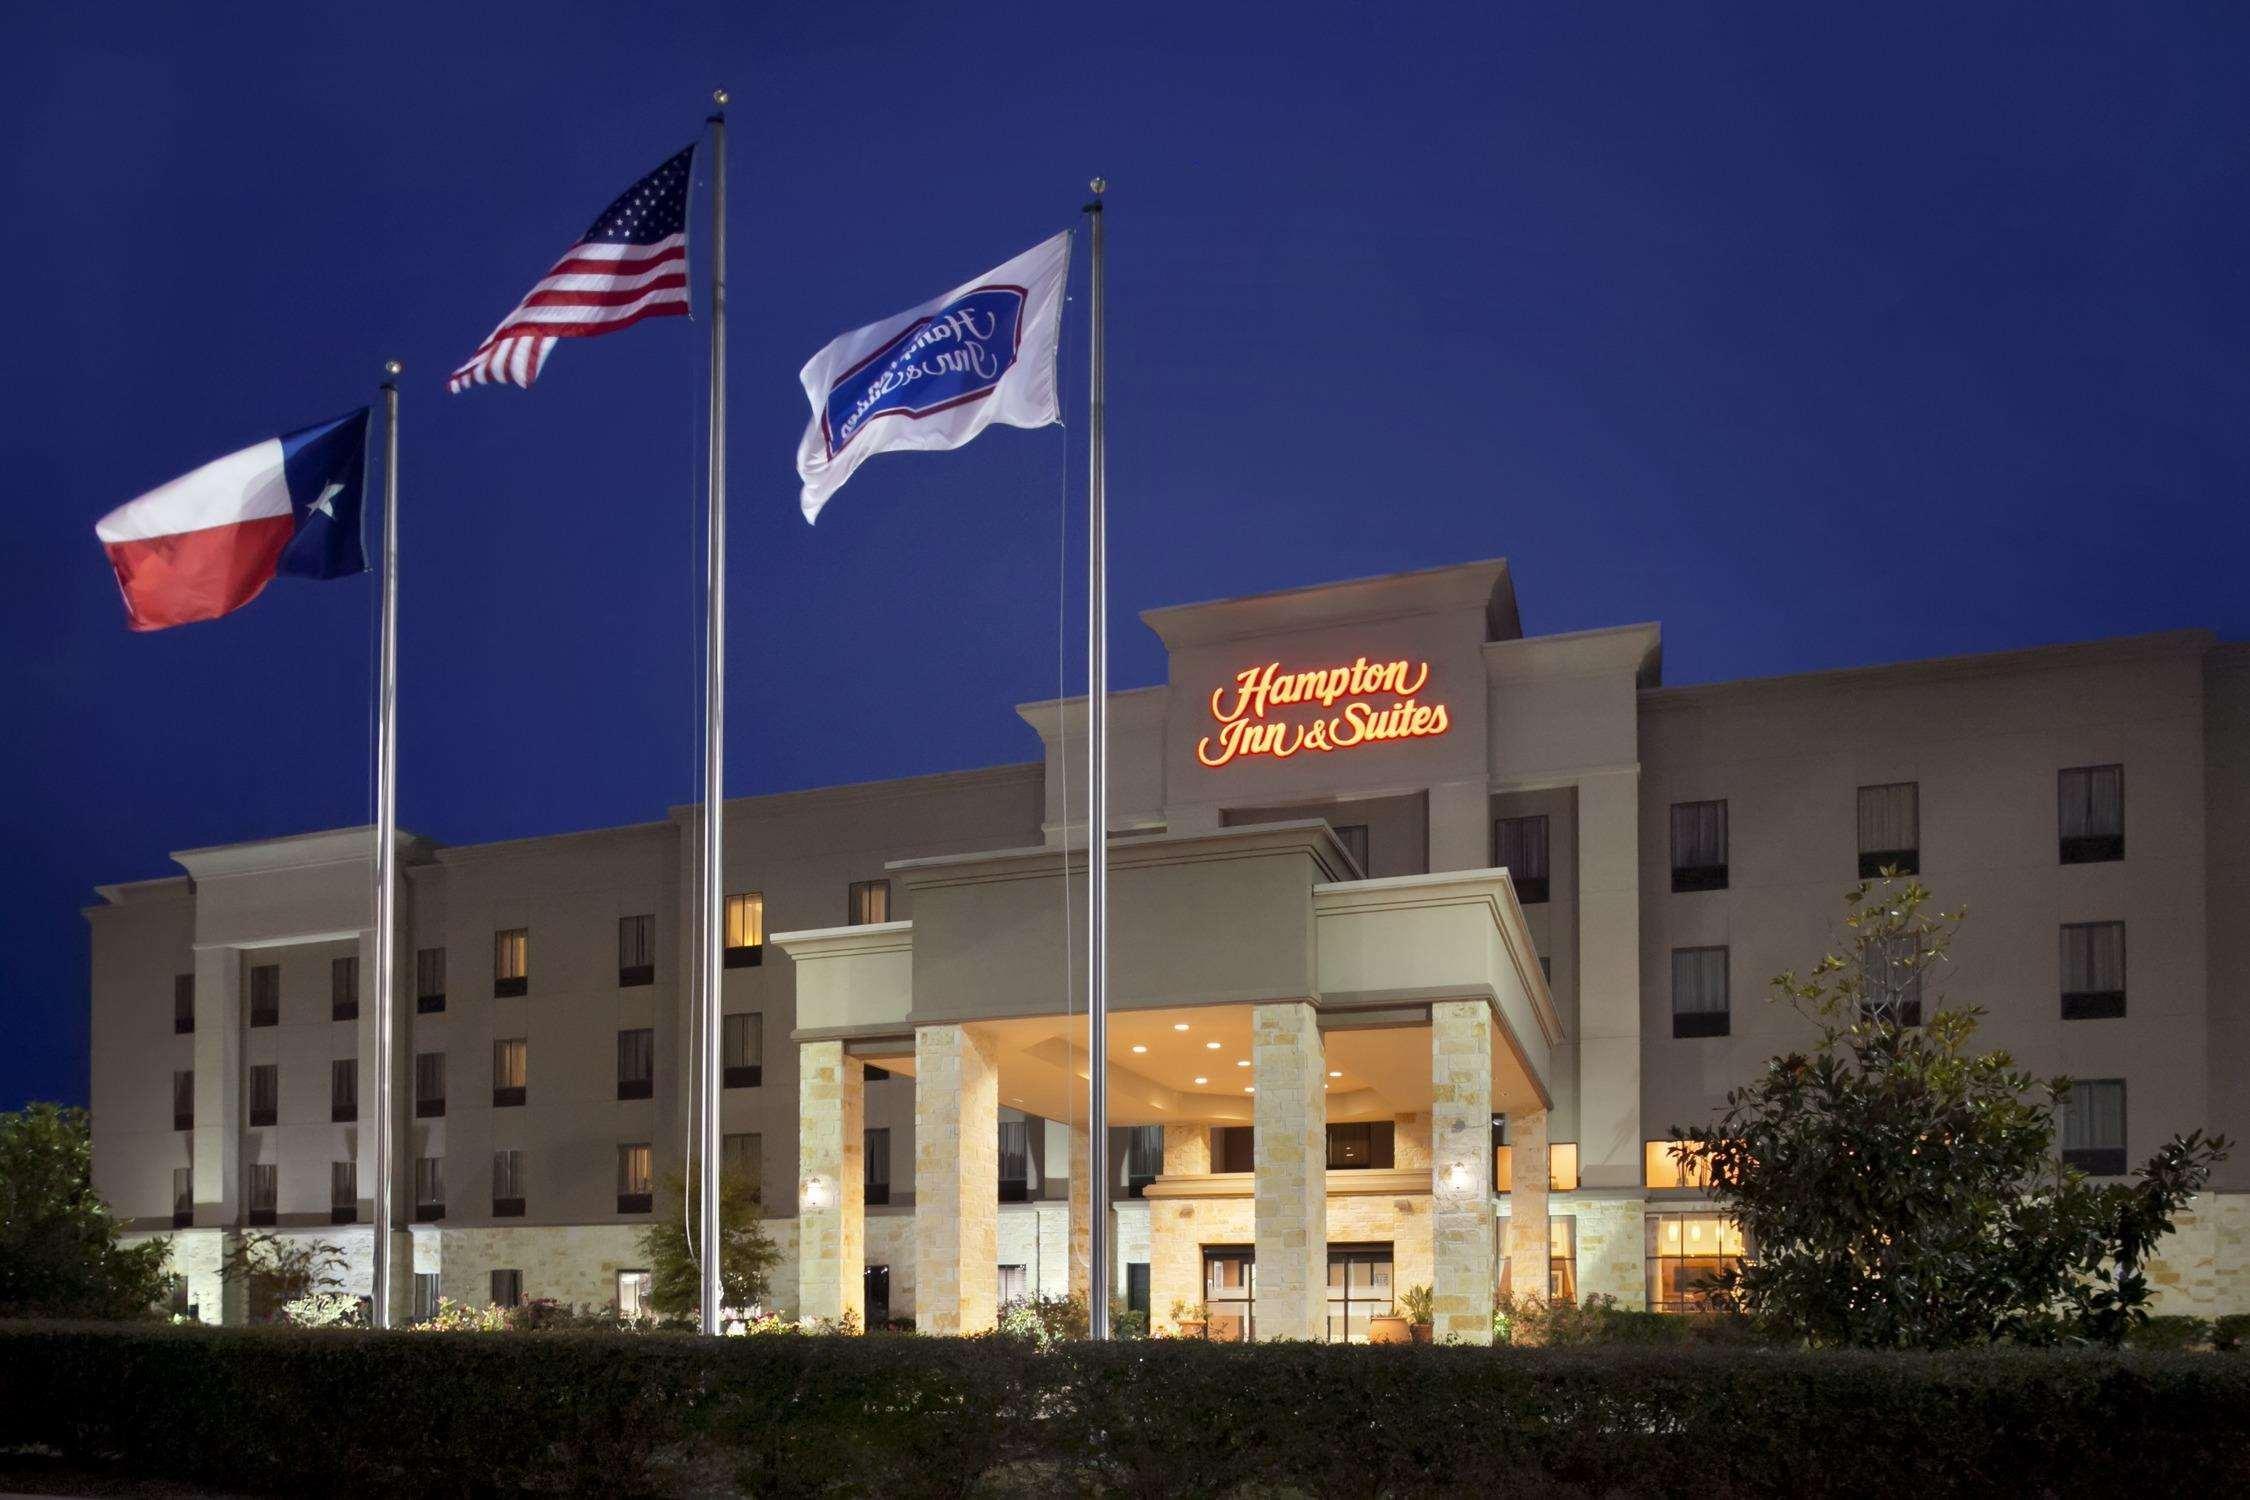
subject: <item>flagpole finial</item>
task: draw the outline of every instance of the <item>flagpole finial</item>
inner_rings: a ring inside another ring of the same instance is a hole
[[[403,373],[403,366],[401,362],[395,359],[385,360],[383,368],[385,376],[395,378]]]
[[[721,108],[727,106],[730,101],[728,90],[722,87],[714,90],[712,96],[714,103]]]
[[[1106,191],[1106,179],[1097,175],[1089,183],[1090,189],[1097,197]]]

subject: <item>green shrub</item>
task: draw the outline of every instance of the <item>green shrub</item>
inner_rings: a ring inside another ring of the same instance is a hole
[[[2213,1325],[2210,1320],[2187,1315],[2156,1315],[2128,1328],[2123,1339],[2127,1347],[2157,1350],[2183,1350],[2209,1346],[2213,1341]]]
[[[504,1494],[535,1490],[626,1494],[875,1495],[1601,1495],[2250,1493],[2250,1361],[2194,1354],[2006,1349],[1942,1354],[1634,1346],[1529,1349],[1150,1341],[1058,1344],[1046,1354],[1011,1338],[704,1338],[670,1330],[634,1338],[567,1330],[513,1338],[150,1325],[0,1324],[0,1450],[42,1445],[82,1468],[242,1494]]]
[[[2235,1314],[2219,1317],[2213,1324],[2213,1343],[2215,1348],[2224,1352],[2239,1352],[2250,1346],[2250,1314]]]
[[[1061,1342],[1087,1338],[1090,1328],[1090,1316],[1085,1299],[1077,1295],[1050,1296],[1036,1294],[1025,1298],[1013,1299],[999,1307],[996,1330],[1003,1336],[1028,1340],[1037,1348],[1045,1349]]]

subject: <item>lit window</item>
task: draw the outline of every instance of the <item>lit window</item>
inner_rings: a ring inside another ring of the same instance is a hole
[[[618,1177],[617,1211],[621,1214],[647,1213],[651,1211],[652,1197],[651,1148],[647,1143],[620,1144],[617,1149]]]
[[[2061,1015],[2066,1020],[2114,1018],[2126,1015],[2126,968],[2125,925],[2121,922],[2066,924],[2061,929]]]
[[[2066,864],[2113,861],[2124,858],[2122,765],[2104,765],[2062,770],[2058,777],[2058,825],[2060,862]]]
[[[1494,865],[1508,870],[1519,904],[1526,905],[1544,903],[1550,899],[1549,868],[1549,820],[1545,814],[1497,819],[1494,825]]]
[[[1858,790],[1858,871],[1862,879],[1877,879],[1887,868],[1901,874],[1919,873],[1918,782],[1862,786]]]
[[[528,990],[528,928],[496,930],[494,949],[494,997],[522,997]]]
[[[887,922],[890,918],[890,883],[887,879],[851,883],[848,891],[847,922],[851,925],[863,925]]]
[[[1549,1170],[1549,1191],[1554,1192],[1572,1192],[1579,1188],[1579,1147],[1577,1142],[1552,1142],[1548,1148]],[[1498,1142],[1501,1131],[1501,1118],[1495,1117],[1495,1191],[1504,1194],[1512,1190],[1513,1163],[1511,1145]]]
[[[1700,1038],[1728,1036],[1730,1027],[1729,982],[1729,950],[1724,946],[1673,949],[1672,959],[1673,973],[1673,1037],[1678,1038]]]
[[[1644,1186],[1652,1189],[1700,1188],[1707,1185],[1708,1169],[1700,1160],[1683,1162],[1675,1153],[1675,1143],[1668,1140],[1650,1140],[1645,1143],[1644,1160]]]
[[[1543,1294],[1551,1302],[1575,1301],[1577,1297],[1577,1268],[1575,1216],[1566,1214],[1549,1215],[1549,1259],[1547,1279]],[[1501,1261],[1501,1291],[1540,1296],[1542,1289],[1536,1286],[1518,1288],[1516,1284],[1512,1257],[1504,1254]],[[1502,1242],[1506,1242],[1505,1221],[1502,1221]]]
[[[1728,885],[1728,803],[1723,800],[1676,803],[1671,806],[1671,841],[1672,889],[1676,892],[1692,892],[1722,889]]]
[[[619,1270],[616,1279],[616,1309],[621,1318],[636,1318],[652,1316],[653,1275],[649,1269]]]
[[[1646,1219],[1647,1305],[1652,1312],[1689,1312],[1707,1307],[1710,1281],[1721,1272],[1738,1267],[1745,1253],[1744,1238],[1736,1222],[1724,1215],[1699,1213],[1650,1213]]]
[[[653,983],[655,971],[654,934],[654,915],[644,914],[618,918],[618,982],[620,987],[638,987]]]
[[[765,924],[762,892],[749,892],[726,896],[725,904],[725,934],[723,960],[725,967],[760,966],[765,938]]]

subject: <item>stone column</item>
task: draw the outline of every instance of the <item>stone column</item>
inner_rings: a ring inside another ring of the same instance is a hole
[[[1092,1184],[1090,1164],[1090,1131],[1084,1122],[1069,1126],[1068,1227],[1068,1290],[1071,1295],[1083,1298],[1090,1297],[1091,1277],[1091,1244]]]
[[[1260,1339],[1317,1339],[1323,1336],[1326,1310],[1325,1067],[1315,1008],[1307,1001],[1257,1005],[1254,1011],[1253,1075],[1255,1079],[1254,1246],[1256,1265],[1255,1324]]]
[[[1433,1101],[1431,1118],[1434,1339],[1489,1344],[1495,1275],[1495,1223],[1492,1196],[1491,1118],[1493,1018],[1485,1000],[1436,1002],[1432,1007]],[[1524,1164],[1517,1158],[1516,1181],[1522,1182]]]
[[[1512,1290],[1518,1298],[1530,1297],[1545,1301],[1549,1294],[1550,1233],[1548,1200],[1550,1176],[1549,1123],[1547,1110],[1537,1109],[1511,1113],[1508,1117],[1508,1138],[1512,1160],[1512,1180],[1507,1231],[1507,1253],[1511,1267]]]
[[[798,1308],[800,1318],[864,1322],[865,1217],[864,1210],[864,1063],[846,1054],[840,1040],[801,1043],[799,1050]]]
[[[1643,1130],[1641,1120],[1639,781],[1637,769],[1590,774],[1578,783],[1579,993],[1577,1077],[1581,1080],[1578,1106],[1581,1183],[1588,1188],[1639,1189],[1643,1182]]]
[[[1163,1150],[1162,1174],[1168,1176],[1208,1175],[1211,1171],[1211,1131],[1209,1126],[1196,1124],[1162,1126]]]
[[[995,1325],[997,1311],[998,1081],[991,1043],[959,1024],[920,1027],[916,1034],[916,1326],[923,1333],[960,1335],[987,1331]]]

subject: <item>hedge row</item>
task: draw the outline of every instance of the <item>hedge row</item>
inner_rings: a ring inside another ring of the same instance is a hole
[[[1512,1492],[1543,1495],[2201,1494],[2250,1492],[2250,1360],[2199,1355],[1999,1351],[1933,1356],[1700,1348],[1540,1349],[1216,1345],[1182,1341],[1063,1345],[1045,1353],[1001,1339],[429,1334],[20,1323],[0,1326],[0,1449],[39,1448],[117,1474],[269,1493],[477,1494],[595,1490],[615,1494],[1388,1496]]]

